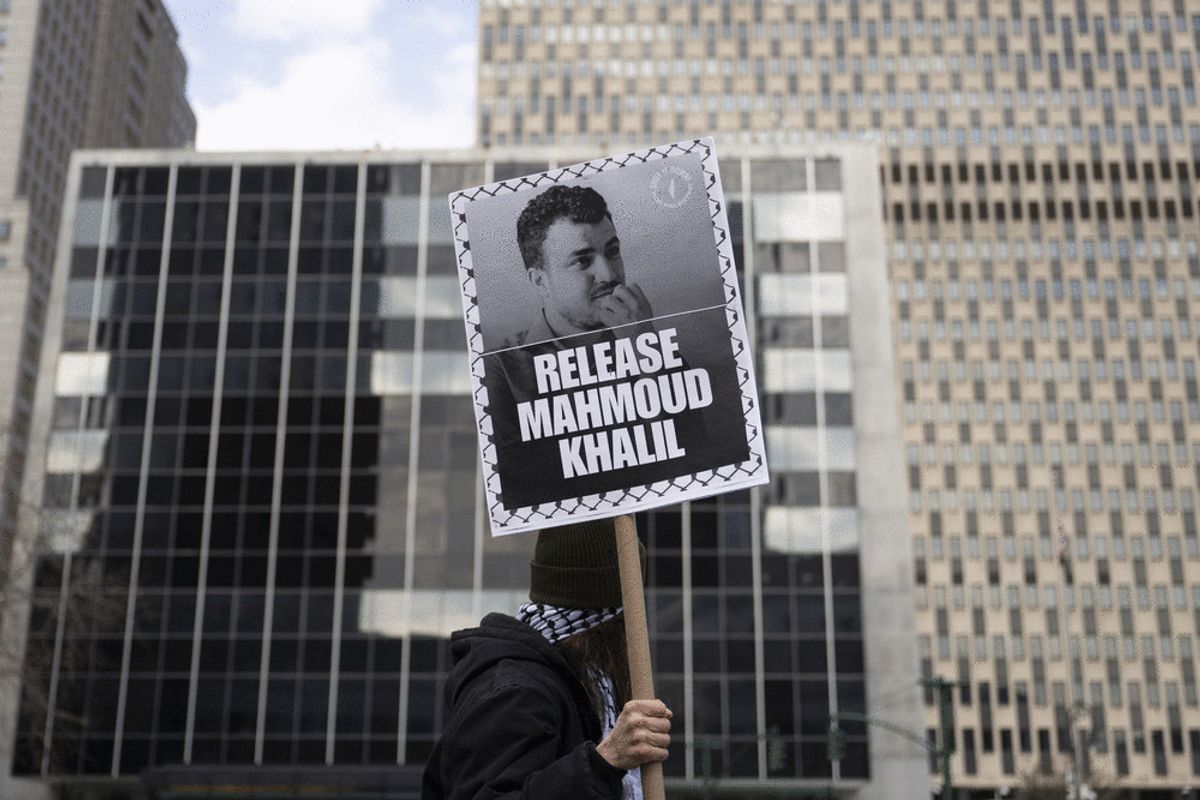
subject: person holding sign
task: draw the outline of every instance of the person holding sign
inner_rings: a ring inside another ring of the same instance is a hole
[[[631,700],[619,571],[612,520],[599,520],[539,532],[531,567],[530,600],[514,617],[496,613],[486,615],[477,628],[454,632],[451,647],[455,664],[445,686],[449,712],[443,734],[425,767],[421,800],[560,800],[564,798],[642,800],[639,766],[666,760],[672,713],[660,700]]]

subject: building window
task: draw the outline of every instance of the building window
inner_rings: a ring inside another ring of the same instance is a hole
[[[840,161],[834,159],[817,159],[815,163],[815,179],[817,191],[841,191]]]

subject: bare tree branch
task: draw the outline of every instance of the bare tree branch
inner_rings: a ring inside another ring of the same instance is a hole
[[[99,559],[78,558],[71,552],[81,546],[77,517],[26,504],[21,515],[35,533],[31,541],[11,541],[0,578],[0,686],[8,685],[12,702],[18,703],[17,731],[52,730],[57,735],[74,736],[88,727],[82,688],[64,676],[116,668],[95,643],[97,636],[123,630],[129,586],[127,577],[106,573]],[[74,770],[49,758],[41,758],[38,766],[49,774]]]

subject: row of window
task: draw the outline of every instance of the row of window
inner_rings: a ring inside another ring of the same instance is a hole
[[[996,636],[996,678],[994,686],[997,706],[1005,707],[1015,702],[1018,720],[1022,726],[1027,725],[1030,700],[1029,683],[1022,680],[1010,681],[1003,636]],[[969,658],[970,646],[966,637],[958,637],[958,703],[965,708],[971,707],[977,694],[983,724],[991,726],[992,684],[988,681],[973,682]],[[1112,707],[1119,708],[1123,705],[1123,689],[1127,688],[1132,720],[1137,728],[1142,727],[1142,686],[1131,680],[1125,687],[1121,683],[1119,665],[1110,660],[1107,681]],[[1196,691],[1191,671],[1184,671],[1185,685],[1182,699],[1177,682],[1165,681],[1165,699],[1172,725],[1177,724],[1181,698],[1188,706],[1196,706]],[[1033,660],[1033,704],[1038,707],[1046,707],[1048,700],[1045,666],[1040,650]],[[1089,682],[1087,697],[1094,711],[1104,712],[1104,682]],[[1145,685],[1148,706],[1156,709],[1163,705],[1156,674],[1154,680]],[[1063,707],[1066,694],[1066,683],[1054,680],[1050,686],[1056,711]],[[922,669],[927,681],[932,672],[928,637],[921,637],[921,648],[926,655]],[[1074,694],[1083,702],[1084,694],[1082,682],[1077,678],[1072,687]],[[927,707],[935,705],[931,690],[927,687],[925,700]],[[1072,652],[1072,666],[1078,669],[1081,665],[1076,654]],[[1052,657],[1056,660],[1062,655],[1055,650]]]
[[[943,38],[960,36],[973,43],[994,35],[1001,47],[1008,47],[1009,37],[1028,36],[1028,46],[1035,51],[1043,46],[1042,34],[1061,37],[1061,46],[1070,51],[1093,35],[1098,47],[1107,47],[1108,35],[1124,33],[1131,47],[1140,48],[1142,33],[1149,39],[1157,31],[1164,47],[1169,48],[1174,35],[1188,33],[1188,19],[1177,6],[1174,15],[1085,15],[989,17],[983,8],[980,16],[960,19],[951,10],[945,18],[925,19],[923,15],[892,20],[888,3],[881,19],[860,20],[857,5],[851,11],[850,20],[829,21],[827,13],[820,13],[818,20],[797,22],[794,3],[785,4],[783,18],[764,21],[760,4],[752,21],[733,21],[728,5],[724,7],[719,21],[702,21],[699,5],[693,2],[687,25],[680,21],[670,22],[665,7],[660,6],[656,25],[647,20],[606,25],[604,7],[596,7],[594,24],[576,24],[572,6],[564,6],[561,20],[543,21],[536,5],[529,17],[530,25],[511,24],[507,10],[501,10],[496,26],[486,19],[482,27],[483,46],[545,42],[549,44],[644,43],[705,39],[711,41],[736,38],[740,41],[769,39],[773,43],[783,39],[801,39],[809,49],[814,41],[832,41],[839,51],[849,39],[867,38],[870,47],[876,47],[879,39],[899,38],[901,49],[907,49],[911,38],[931,38],[937,45]]]
[[[1000,727],[999,773],[1008,776],[1017,776],[1019,766],[1021,779],[1033,784],[1056,785],[1059,765],[1055,760],[1052,749],[1052,732],[1057,740],[1057,754],[1069,761],[1075,752],[1067,708],[1062,704],[1058,728],[1037,728],[1037,760],[1035,768],[1037,777],[1032,777],[1025,771],[1026,765],[1016,761],[1013,747],[1012,728]],[[1115,778],[1127,778],[1131,773],[1129,750],[1131,743],[1135,754],[1147,753],[1145,730],[1137,729],[1128,732],[1123,728],[1108,729],[1093,725],[1089,733],[1091,749],[1104,755],[1109,752],[1107,733],[1111,733]],[[971,776],[978,775],[981,768],[975,737],[976,728],[962,727],[959,733],[962,740],[962,771]],[[1152,729],[1151,736],[1154,775],[1164,777],[1170,774],[1163,729]],[[1192,774],[1200,776],[1200,729],[1188,729]],[[1175,726],[1170,731],[1173,755],[1183,755],[1183,727]],[[1029,727],[1019,729],[1020,753],[1033,753]],[[992,730],[980,731],[982,748],[985,753],[993,752]],[[928,767],[931,775],[939,775],[942,769],[937,759],[931,757]],[[1088,780],[1092,786],[1103,790],[1104,775],[1098,773]],[[937,742],[937,729],[931,728],[926,731],[932,750]]]
[[[1175,347],[1192,339],[1194,329],[1200,336],[1200,320],[1192,321],[1185,317],[1156,320],[1152,315],[1134,319],[1086,320],[1081,315],[1068,321],[1057,317],[1052,340],[1050,320],[1046,315],[1036,321],[1037,340],[1045,343],[1056,341],[1059,362],[1069,357],[1071,339],[1077,342],[1090,341],[1097,357],[1104,357],[1104,341],[1126,341],[1132,349],[1140,341],[1162,341],[1167,362],[1166,373],[1173,380],[1178,372]],[[906,302],[901,302],[899,339],[904,342],[915,340],[927,348],[929,341],[946,342],[947,338],[955,344],[955,371],[961,380],[965,356],[964,341],[982,342],[985,330],[989,348],[991,380],[1000,380],[998,344],[1001,340],[1011,343],[1017,341],[1015,320],[990,318],[981,322],[977,317],[969,319],[966,324],[960,319],[910,322]],[[1024,345],[1022,357],[1031,363],[1036,353],[1033,320],[1022,319],[1020,342]],[[1140,351],[1131,350],[1131,367],[1135,380],[1141,380],[1142,370]],[[929,379],[929,361],[928,354],[920,367],[923,381]],[[1149,359],[1151,377],[1157,379],[1159,375],[1157,359]],[[1089,371],[1082,360],[1077,368],[1081,379],[1089,379]],[[1018,377],[1014,362],[1009,360],[1008,372],[1010,378]],[[1184,375],[1190,378],[1195,374],[1184,360]],[[1052,377],[1053,372],[1042,360],[1045,378]],[[1070,366],[1060,366],[1060,373],[1069,379]],[[1036,376],[1027,363],[1025,369],[1027,380]],[[1124,368],[1114,369],[1114,376],[1124,378]],[[945,380],[947,367],[939,367],[939,374]],[[981,377],[981,368],[973,366],[973,374]],[[1099,367],[1098,376],[1104,375],[1104,367]]]
[[[1109,143],[1117,142],[1113,90],[1020,91],[932,91],[925,87],[918,91],[865,91],[857,85],[853,92],[837,91],[825,85],[821,94],[801,92],[797,75],[790,75],[785,85],[775,80],[770,86],[760,74],[752,91],[736,91],[731,77],[725,79],[722,90],[711,84],[706,87],[699,76],[691,78],[690,94],[679,93],[680,87],[667,87],[665,78],[660,78],[656,95],[627,78],[622,86],[606,87],[598,77],[581,93],[574,93],[569,79],[563,79],[561,95],[553,91],[543,92],[539,81],[530,82],[529,95],[510,93],[507,84],[499,84],[496,98],[481,100],[480,113],[483,118],[531,115],[629,113],[638,111],[681,112],[752,110],[873,111],[873,127],[885,128],[882,111],[905,111],[905,125],[916,127],[914,111],[938,111],[940,144],[949,144],[947,130],[963,130],[949,127],[949,112],[972,109],[972,139],[983,139],[981,109],[1005,109],[1005,128],[987,127],[988,143],[1000,144],[1002,130],[1004,142],[1026,144],[1033,144],[1035,127],[1017,124],[1012,109],[1036,109],[1037,139],[1049,142],[1046,108],[1071,109],[1072,127],[1054,126],[1054,142],[1066,144],[1068,129],[1072,143],[1084,143],[1083,116],[1079,110],[1102,107],[1105,138]],[[1182,106],[1195,107],[1197,98],[1195,86],[1180,87],[1116,90],[1116,107],[1137,109],[1140,129],[1147,129],[1146,113],[1150,107],[1170,107],[1174,129],[1182,130]],[[1099,127],[1088,125],[1088,142],[1099,143]],[[1133,137],[1122,130],[1122,141],[1131,141]],[[1182,132],[1171,137],[1182,142]]]
[[[1037,382],[1050,383],[1071,381],[1107,383],[1110,375],[1109,363],[1103,360],[1102,340],[1093,340],[1094,345],[1099,343],[1100,357],[1093,361],[1078,361],[1073,365],[1065,356],[1056,361],[1045,359],[1040,364],[1030,357],[1021,362],[1011,358],[1006,363],[1007,373],[1002,379],[999,359],[989,361],[989,381],[994,384],[1007,379],[1008,400],[1017,404],[1021,399],[1021,382],[1030,383]],[[965,361],[956,360],[952,372],[947,361],[938,361],[938,400],[943,403],[952,402],[952,388],[954,384],[973,383],[975,403],[986,403],[987,390],[982,361],[972,361],[969,378]],[[1140,383],[1144,380],[1158,382],[1164,379],[1174,382],[1180,379],[1178,364],[1173,360],[1165,361],[1165,371],[1160,372],[1158,359],[1143,362],[1139,357],[1130,360],[1129,380]],[[903,369],[905,402],[917,403],[917,384],[911,362],[905,362]],[[1152,401],[1156,404],[1155,421],[1166,421],[1161,384],[1152,387]],[[1125,361],[1115,358],[1111,363],[1111,378],[1118,386],[1126,380]],[[919,372],[921,383],[931,383],[930,361],[921,361]],[[1194,361],[1185,358],[1183,376],[1188,382],[1195,379]],[[1176,420],[1182,420],[1182,404],[1173,402],[1173,415]],[[1048,403],[1054,405],[1057,386],[1046,397]],[[1141,420],[1145,420],[1145,403],[1138,400],[1141,410]],[[1189,387],[1189,401],[1197,400],[1195,390]],[[1068,349],[1064,340],[1060,340],[1060,356]],[[1136,348],[1136,340],[1130,339],[1130,349]],[[1084,403],[1091,402],[1091,396],[1082,396]],[[1126,397],[1117,397],[1118,401],[1126,402]],[[1021,419],[1018,411],[1015,422]],[[1082,391],[1090,393],[1090,387]],[[1032,339],[1026,341],[1031,347]]]
[[[973,441],[968,428],[972,422],[981,425],[991,421],[1000,433],[1007,422],[1022,423],[1022,404],[1016,399],[1007,406],[1001,401],[958,402],[955,408],[948,399],[938,403],[936,414],[933,400],[921,401],[921,414],[918,418],[916,402],[905,402],[904,417],[908,425],[916,425],[919,419],[924,426],[924,440],[927,445],[934,445],[938,423],[945,425],[957,422],[961,429],[968,429],[960,438],[963,444]],[[1090,399],[1080,403],[1082,421],[1087,425],[1099,418],[1103,442],[1106,447],[1114,442],[1112,419],[1125,426],[1131,419],[1128,402],[1123,399],[1117,399],[1115,417],[1110,415],[1112,408],[1107,401],[1099,401],[1100,414],[1096,415]],[[1160,400],[1149,403],[1150,417],[1144,416],[1148,405],[1139,401],[1133,405],[1138,426],[1134,429],[1141,447],[1149,447],[1150,430],[1147,423],[1151,419],[1162,424],[1167,418],[1166,407]],[[1078,427],[1075,421],[1073,401],[1067,401],[1063,411],[1070,463],[1078,463]],[[1038,401],[1028,401],[1027,409],[1030,418],[1034,457],[1041,458],[1043,432]],[[1183,405],[1173,401],[1170,405],[1172,431],[1177,449],[1184,446]],[[1046,420],[1052,424],[1057,423],[1059,411],[1051,396],[1046,403]],[[1195,422],[1200,417],[1193,400],[1188,403],[1188,422]],[[1052,458],[1060,445],[1051,444]],[[999,443],[1004,444],[1007,439],[999,438]],[[1046,381],[1052,387],[1056,384]]]
[[[958,265],[951,263],[946,281],[939,278],[926,279],[921,264],[911,280],[898,275],[894,282],[896,301],[953,300],[994,300],[997,296],[1005,300],[1015,297],[1027,301],[1031,296],[1040,300],[1051,296],[1060,302],[1067,294],[1072,300],[1084,297],[1098,299],[1102,286],[1105,299],[1117,299],[1119,284],[1121,296],[1126,300],[1134,298],[1134,280],[1129,274],[1131,253],[1141,260],[1150,254],[1155,258],[1153,292],[1159,299],[1167,299],[1169,288],[1177,300],[1187,297],[1189,282],[1192,296],[1200,296],[1200,263],[1195,242],[1187,242],[1189,272],[1197,276],[1187,281],[1178,277],[1166,280],[1163,241],[1153,240],[1148,251],[1145,240],[1135,240],[1131,251],[1129,240],[1117,241],[1116,253],[1122,262],[1121,277],[1101,280],[1092,273],[1083,279],[1074,278],[1064,283],[1061,273],[1061,263],[1051,264],[1051,278],[1029,280],[1029,265],[1024,262],[1024,243],[1020,242],[1015,278],[993,278],[991,264],[984,263],[984,277],[978,280],[958,278]],[[1137,296],[1143,300],[1151,297],[1151,279],[1147,277],[1137,279]],[[941,251],[937,242],[930,242],[930,260],[940,260]],[[1114,252],[1111,241],[1102,242],[1101,250],[1110,261]],[[1175,240],[1167,249],[1175,259],[1181,255],[1181,244]],[[1095,271],[1095,251],[1093,247],[1088,254],[1089,274]],[[920,242],[912,242],[913,253],[920,259],[925,255]],[[1170,338],[1166,331],[1172,320],[1163,320],[1165,338]],[[1065,334],[1065,321],[1059,321],[1060,331]],[[1179,321],[1186,324],[1186,318]]]
[[[1109,218],[1119,221],[1129,218],[1136,226],[1144,220],[1165,220],[1172,235],[1178,235],[1178,219],[1191,220],[1194,215],[1194,204],[1190,190],[1180,185],[1181,200],[1167,199],[1160,204],[1157,198],[1125,200],[1120,198],[1120,186],[1113,186],[1114,198],[1111,202],[1084,198],[1077,200],[1013,201],[939,202],[897,202],[886,205],[885,220],[899,225],[925,223],[935,226],[940,222],[952,223],[957,221],[969,226],[973,221],[986,222],[992,219],[1001,224],[1007,220],[1019,222],[1026,218],[1035,226],[1041,219],[1052,223],[1061,217],[1065,226],[1072,227],[1074,219],[1089,221],[1094,215],[1099,225],[1105,225]],[[1195,173],[1200,179],[1200,160]],[[1047,187],[1047,195],[1055,190]]]
[[[332,197],[354,198],[357,188],[358,164],[306,164],[301,188],[305,200]],[[275,195],[276,199],[289,201],[293,198],[296,164],[246,164],[240,168],[239,193],[244,197]],[[368,197],[383,195],[416,197],[421,194],[421,163],[367,165],[365,190]],[[225,198],[231,189],[232,168],[228,166],[182,166],[177,169],[176,197],[208,197],[209,201]],[[145,200],[166,195],[169,184],[169,167],[119,167],[114,170],[113,197]],[[439,196],[483,181],[483,163],[442,163],[430,165],[428,193],[432,196]],[[103,199],[107,172],[106,167],[87,167],[81,173],[80,199]],[[497,180],[545,170],[546,163],[515,164],[502,162],[494,166]]]
[[[993,634],[991,639],[993,663],[1007,665],[1009,658],[1020,663],[1028,656],[1033,662],[1035,677],[1046,655],[1053,662],[1062,661],[1064,640],[1068,657],[1077,663],[1081,654],[1089,661],[1106,660],[1111,674],[1119,674],[1120,661],[1131,662],[1141,658],[1144,664],[1154,664],[1160,661],[1177,662],[1190,690],[1189,705],[1195,705],[1194,664],[1190,636],[1123,636],[1107,635],[1061,636],[1056,632],[1025,635],[1022,630],[1024,616],[1019,608],[1010,608],[1009,617],[1014,630],[1009,636]],[[989,661],[989,636],[984,632],[950,635],[948,629],[949,612],[944,604],[935,607],[939,630],[936,636],[936,650],[939,661],[957,657],[961,663]],[[919,636],[919,648],[928,657],[933,651],[929,636]],[[1118,683],[1113,681],[1113,706],[1120,707]],[[1058,619],[1058,612],[1048,611],[1045,616],[1048,621]],[[952,657],[949,644],[953,637],[957,653]],[[1157,669],[1147,669],[1147,675],[1157,677]],[[954,608],[961,610],[961,603]],[[956,589],[956,596],[962,592]]]
[[[1141,559],[1147,553],[1153,562],[1161,562],[1165,553],[1169,556],[1172,580],[1178,587],[1182,584],[1184,575],[1181,559],[1185,547],[1188,559],[1200,558],[1200,543],[1189,536],[1182,541],[1176,536],[1167,537],[1164,552],[1163,537],[1135,535],[1127,538],[1122,535],[1113,537],[1110,554],[1118,561],[1124,561],[1129,553],[1135,559]],[[979,537],[977,529],[967,531],[967,536],[933,536],[928,539],[928,557],[934,561],[942,561],[948,549],[950,558],[966,558],[976,560],[985,556],[990,560],[1001,557],[1010,562],[1017,559],[1017,538],[1013,535]],[[1081,533],[1068,542],[1068,555],[1083,562],[1093,556],[1098,559],[1107,559],[1110,553],[1109,539],[1102,535],[1089,536]],[[1061,559],[1047,529],[1038,538],[1022,537],[1020,544],[1021,555],[1028,567],[1035,556],[1043,562]],[[914,558],[926,558],[926,537],[916,535],[912,540]],[[1200,611],[1200,586],[1193,586],[1193,605]],[[1144,587],[1145,575],[1138,572],[1139,587]],[[1183,598],[1182,593],[1176,597],[1177,606],[1182,608]],[[1016,605],[1016,598],[1010,592],[1010,600]],[[969,518],[974,511],[967,511]],[[1027,579],[1026,584],[1036,583]]]
[[[958,445],[946,443],[940,446],[909,444],[906,449],[909,467],[921,465],[932,466],[942,463],[948,465],[991,465],[993,448],[996,463],[1002,466],[1010,462],[1009,446],[1004,443],[977,445],[977,451],[969,444]],[[1177,441],[1174,456],[1172,460],[1170,444],[1161,441],[1153,450],[1148,442],[1136,446],[1124,441],[1120,447],[1120,463],[1128,468],[1138,465],[1145,468],[1171,469],[1172,462],[1176,468],[1195,468],[1200,465],[1200,444],[1193,443],[1190,452],[1185,442]],[[1090,467],[1103,463],[1111,466],[1118,463],[1116,446],[1107,443],[1102,447],[1094,443],[1084,445],[1084,460]],[[1014,466],[1024,466],[1027,462],[1027,444],[1020,442],[1011,445],[1011,459]],[[1039,465],[1047,462],[1042,444],[1028,445],[1030,462]],[[1057,469],[1063,464],[1062,446],[1052,443],[1049,447],[1049,463]],[[1076,465],[1080,463],[1078,447],[1068,445],[1066,463]],[[1191,510],[1190,499],[1183,501],[1185,510]]]
[[[955,164],[926,161],[922,164],[908,163],[906,171],[898,153],[891,153],[890,183],[903,184],[906,178],[910,189],[917,190],[922,182],[928,184],[940,183],[943,188],[959,188],[972,182],[981,188],[989,183],[1018,187],[1022,182],[1047,186],[1060,186],[1074,181],[1082,190],[1087,188],[1089,177],[1088,163],[1075,161],[1073,171],[1069,162],[1061,159],[1057,164],[1041,162],[1039,171],[1037,162],[1028,159],[1023,164],[1013,161],[1006,165],[1000,160],[990,161],[990,170],[987,163],[959,161],[955,170]],[[1194,163],[1190,168],[1186,161],[1178,161],[1173,165],[1168,159],[1156,161],[1143,161],[1140,170],[1137,161],[1129,160],[1123,162],[1109,161],[1106,170],[1103,162],[1094,159],[1090,164],[1090,178],[1093,183],[1112,187],[1117,192],[1122,184],[1122,174],[1127,183],[1135,183],[1140,179],[1149,187],[1158,180],[1169,181],[1174,177],[1185,183],[1195,168]],[[884,168],[884,176],[890,171]]]
[[[893,82],[898,74],[918,73],[923,79],[930,74],[947,73],[959,90],[963,74],[982,72],[989,80],[997,72],[1009,72],[1011,67],[1024,74],[1028,63],[1036,72],[1043,66],[1042,55],[1035,53],[1027,61],[1024,52],[1010,56],[1005,52],[995,55],[968,50],[962,55],[943,55],[937,47],[930,55],[879,56],[875,54],[813,58],[807,51],[802,58],[781,58],[778,50],[773,49],[769,59],[758,56],[751,61],[748,53],[740,52],[737,58],[719,58],[711,47],[706,58],[684,58],[678,50],[674,59],[620,58],[620,48],[613,48],[608,59],[600,58],[557,61],[551,58],[528,61],[485,61],[480,67],[480,77],[485,80],[497,80],[501,84],[484,93],[486,98],[515,94],[504,87],[507,80],[528,80],[533,83],[561,78],[604,79],[706,77],[741,77],[766,74],[794,76],[798,74],[853,74],[858,83],[864,74],[882,74]],[[1154,89],[1158,89],[1165,71],[1180,71],[1184,86],[1193,86],[1193,60],[1191,50],[1168,50],[1162,53],[1150,51],[1143,62],[1141,52],[1129,52],[1127,72],[1126,54],[1099,52],[1093,60],[1097,71],[1114,71],[1118,88],[1126,98],[1122,104],[1128,104],[1128,72],[1145,67],[1151,74]],[[1088,93],[1095,88],[1092,53],[1083,53],[1079,59]],[[1074,71],[1074,55],[1064,54],[1061,66]],[[1079,91],[1070,90],[1070,106],[1079,107]],[[1051,54],[1047,66],[1056,70],[1060,65],[1055,54]],[[1012,108],[1013,91],[1006,91],[1009,100],[1005,108]]]
[[[1038,489],[1031,493],[1026,487],[1015,491],[1008,489],[993,490],[986,488],[978,492],[971,490],[963,490],[961,501],[970,524],[978,524],[978,516],[973,513],[977,507],[989,516],[996,515],[1001,516],[1006,527],[1011,527],[1014,509],[1023,514],[1037,510],[1040,526],[1048,512],[1048,490]],[[1176,505],[1175,490],[1171,488],[1163,489],[1161,508],[1156,490],[1152,488],[1119,490],[1107,489],[1107,507],[1112,522],[1119,521],[1122,506],[1127,513],[1156,515],[1160,510],[1172,517],[1183,503],[1190,503],[1190,490],[1180,490],[1180,505]],[[952,488],[943,492],[935,488],[928,490],[928,512],[939,519],[941,510],[956,512],[959,507],[959,492]],[[1085,506],[1083,490],[1071,490],[1071,508],[1078,512],[1088,507],[1093,513],[1101,513],[1106,507],[1103,491],[1097,488],[1088,492]],[[1055,511],[1062,512],[1068,509],[1068,497],[1066,487],[1056,487],[1052,490]],[[921,491],[912,491],[909,510],[919,514],[922,504]],[[1196,522],[1191,508],[1184,508],[1180,515],[1185,525],[1191,528]]]

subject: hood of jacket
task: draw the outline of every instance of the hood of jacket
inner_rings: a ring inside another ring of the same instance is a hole
[[[576,699],[587,706],[587,695],[582,685],[562,654],[539,633],[525,623],[505,614],[492,613],[485,616],[478,627],[455,631],[451,637],[452,670],[448,676],[445,690],[447,698],[452,704],[457,701],[461,693],[474,679],[504,660],[533,662],[555,672],[571,690]]]

